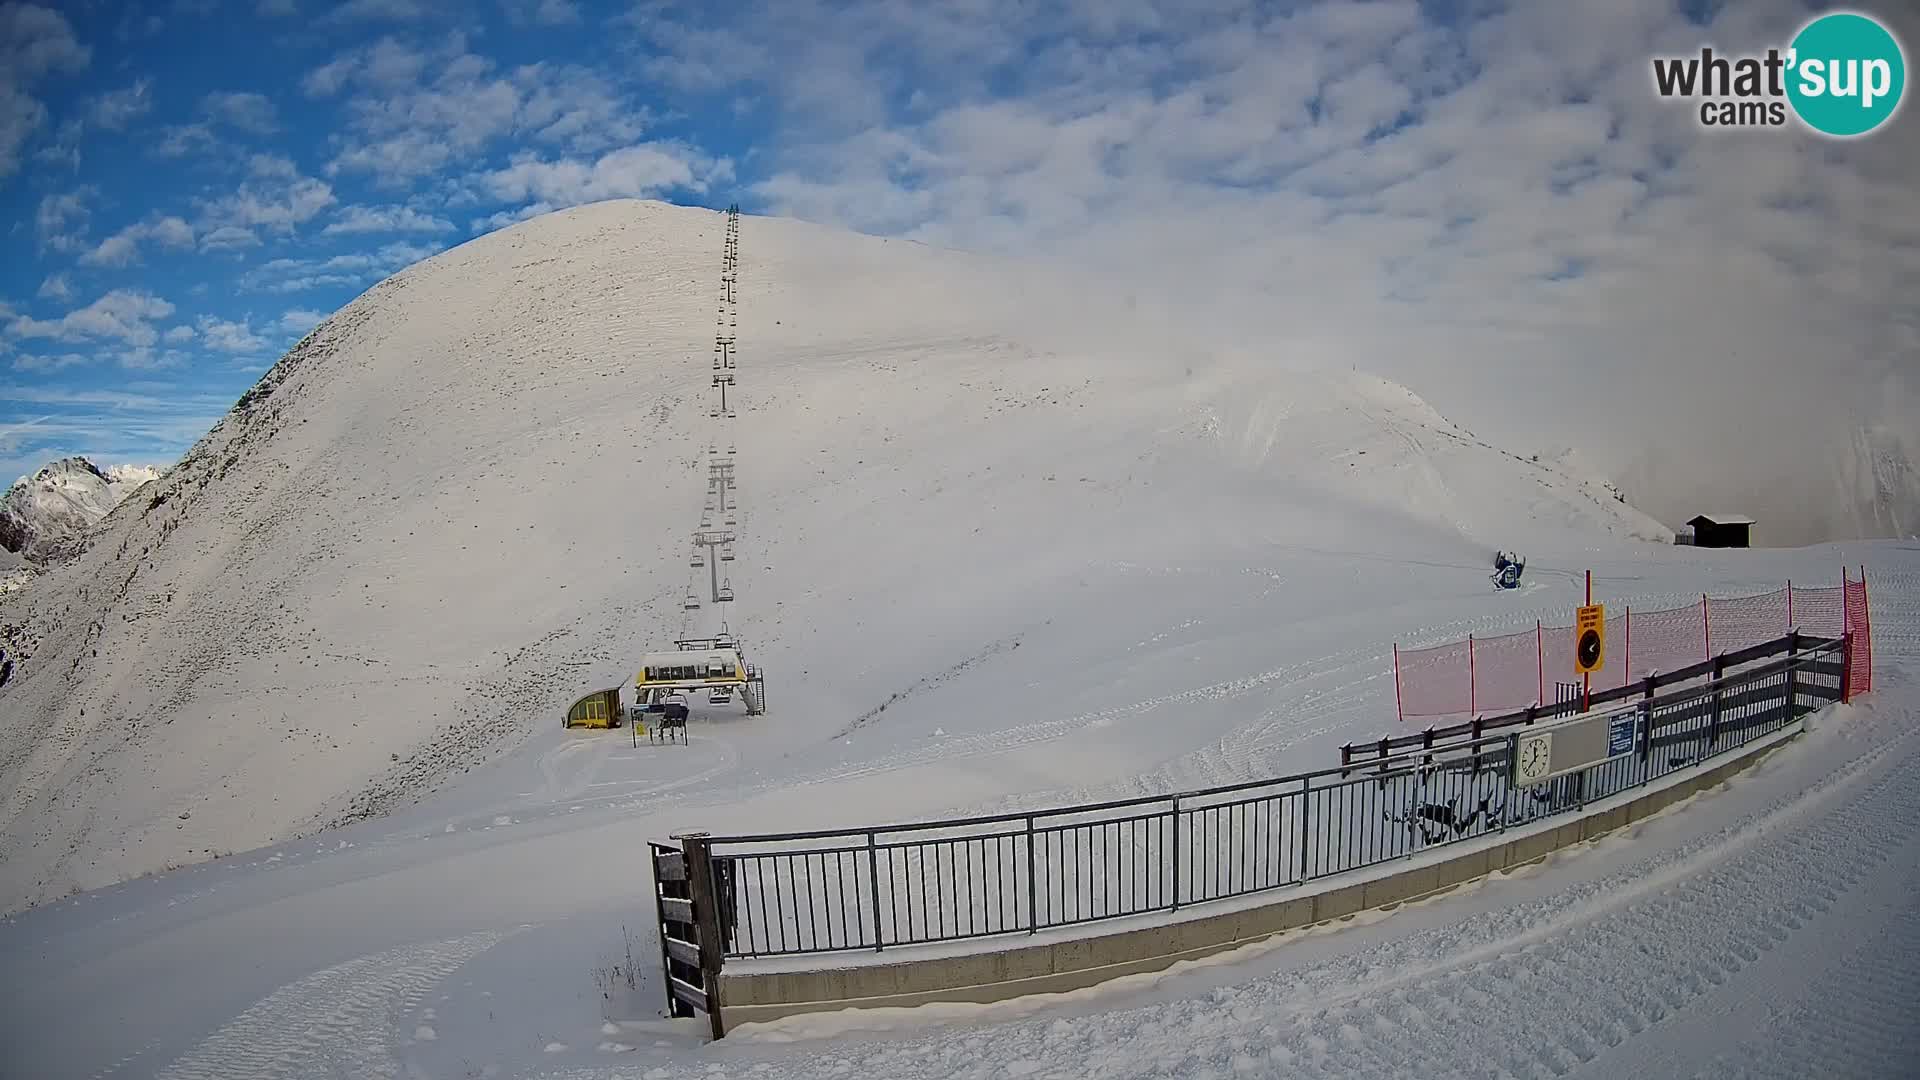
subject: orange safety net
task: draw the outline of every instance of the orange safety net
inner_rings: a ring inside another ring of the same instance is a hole
[[[1862,693],[1871,687],[1871,638],[1865,570],[1859,582],[1845,576],[1840,587],[1807,588],[1794,585],[1756,596],[1710,598],[1682,608],[1647,611],[1627,609],[1607,619],[1607,663],[1590,678],[1593,691],[1611,690],[1656,673],[1678,670],[1781,637],[1795,629],[1812,636],[1835,637],[1850,632],[1854,641],[1848,676],[1850,693]],[[1574,663],[1575,637],[1572,625],[1547,627],[1497,637],[1475,638],[1417,650],[1396,650],[1396,698],[1401,719],[1504,712],[1552,702],[1554,683],[1579,680]]]

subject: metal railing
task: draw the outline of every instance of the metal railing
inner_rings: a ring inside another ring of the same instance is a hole
[[[713,864],[724,956],[743,957],[872,949],[1017,933],[1169,910],[1303,884],[1550,817],[1712,760],[1795,723],[1843,694],[1846,640],[1792,636],[1777,643],[1786,656],[1660,696],[1645,696],[1625,707],[1637,714],[1633,751],[1534,787],[1515,787],[1509,765],[1515,734],[1467,730],[1355,765],[1190,792],[1030,812],[844,830],[712,837],[701,841]]]

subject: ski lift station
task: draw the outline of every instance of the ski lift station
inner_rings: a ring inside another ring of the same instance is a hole
[[[643,654],[634,682],[636,704],[643,706],[662,702],[672,696],[705,692],[710,704],[725,704],[737,693],[749,716],[758,715],[765,707],[764,679],[760,672],[745,661],[737,644],[729,637],[722,635],[714,638],[681,640],[676,651]]]

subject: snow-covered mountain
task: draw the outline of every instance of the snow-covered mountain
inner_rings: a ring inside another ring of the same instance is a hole
[[[104,471],[83,456],[57,460],[28,477],[23,477],[0,497],[0,548],[29,562],[44,562],[73,554],[89,531],[132,492],[163,475],[164,469],[149,466],[117,465]]]
[[[708,445],[736,446],[741,537],[729,623],[778,682],[780,717],[754,721],[753,738],[780,750],[825,746],[877,699],[1024,635],[1061,635],[1061,665],[1107,663],[1112,607],[1142,604],[1137,568],[1348,558],[1338,582],[1301,575],[1284,598],[1288,619],[1339,618],[1340,590],[1390,591],[1417,571],[1479,596],[1496,546],[1539,553],[1667,543],[1669,531],[1592,481],[1484,443],[1396,384],[1267,350],[1205,350],[1050,271],[777,219],[747,218],[741,243],[737,420],[708,415],[723,217],[710,211],[623,200],[568,210],[477,239],[394,275],[325,321],[288,353],[179,464],[101,526],[77,557],[0,603],[17,667],[0,700],[0,906],[8,907],[386,810],[552,722],[574,695],[630,677],[630,657],[688,632],[718,629],[712,605],[688,614],[689,542],[706,490]],[[1026,708],[1069,708],[1035,681]],[[1288,575],[1262,570],[1261,590]]]

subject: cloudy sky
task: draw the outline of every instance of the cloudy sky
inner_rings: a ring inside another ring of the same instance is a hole
[[[1788,515],[1846,464],[1863,430],[1919,450],[1920,140],[1910,106],[1872,137],[1840,143],[1797,128],[1706,132],[1691,107],[1652,94],[1651,56],[1782,46],[1817,9],[1785,1],[1251,3],[1243,0],[899,0],[589,3],[584,0],[150,0],[146,4],[0,2],[0,204],[10,222],[0,280],[0,478],[74,451],[108,462],[171,460],[307,329],[382,276],[435,251],[544,210],[634,195],[790,215],[952,246],[1080,260],[1193,327],[1196,352],[1236,363],[1282,361],[1357,366],[1401,379],[1475,431],[1529,453],[1572,446],[1666,516],[1706,500]],[[1868,6],[1909,43],[1920,39],[1909,5]]]

